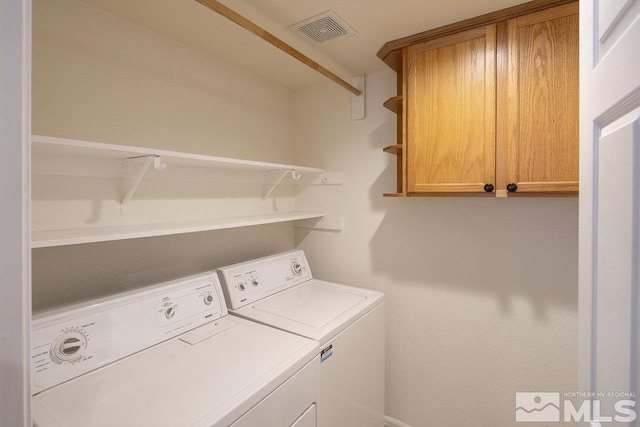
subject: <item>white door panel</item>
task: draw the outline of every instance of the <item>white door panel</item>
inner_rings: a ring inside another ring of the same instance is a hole
[[[593,67],[590,78],[593,87],[598,87],[601,89],[593,91],[591,108],[595,107],[598,112],[597,120],[602,127],[606,126],[640,105],[640,49],[638,44],[640,40],[640,0],[634,0],[633,4],[609,29],[609,34],[604,43],[597,42],[593,39],[592,63]],[[585,31],[581,31],[581,45],[585,42]],[[581,50],[581,55],[586,54]]]
[[[638,269],[640,242],[640,0],[582,0],[580,5],[581,48],[580,139],[580,272],[579,390],[596,392],[633,392],[638,396],[640,320],[638,313],[640,298]],[[602,399],[602,414],[614,414],[613,399]],[[629,425],[640,425],[637,419]]]
[[[638,252],[638,230],[640,187],[638,180],[640,169],[639,155],[640,149],[639,127],[640,121],[637,116],[630,121],[626,120],[624,125],[612,124],[616,129],[611,132],[606,127],[598,145],[598,178],[597,233],[596,238],[599,255],[596,262],[596,293],[597,297],[596,316],[597,321],[595,366],[596,370],[595,389],[602,391],[628,391],[632,389],[632,376],[618,375],[624,372],[634,373],[633,360],[636,355],[637,337],[633,332],[634,314],[637,310],[638,274],[637,268]]]
[[[636,7],[639,3],[638,0],[600,0],[597,2],[598,32],[598,39],[602,47],[603,46],[609,45],[608,40],[614,40],[620,37],[621,32],[628,24],[629,18],[634,16],[633,12],[627,10],[632,7]],[[604,48],[604,51],[609,50]]]

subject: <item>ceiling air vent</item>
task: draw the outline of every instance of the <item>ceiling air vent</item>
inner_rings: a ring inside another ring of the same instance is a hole
[[[352,28],[334,12],[329,10],[292,25],[289,28],[293,31],[317,43],[321,43],[341,37],[350,37],[356,34],[355,30]]]

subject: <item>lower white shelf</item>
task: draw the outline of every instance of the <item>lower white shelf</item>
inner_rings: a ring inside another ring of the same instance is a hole
[[[157,224],[147,224],[120,226],[46,231],[34,231],[32,235],[31,248],[40,248],[109,241],[178,234],[216,230],[309,219],[322,218],[326,213],[314,212],[290,212],[282,213],[230,218],[189,222]]]

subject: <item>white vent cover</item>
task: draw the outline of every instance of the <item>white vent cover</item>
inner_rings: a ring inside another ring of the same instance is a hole
[[[355,30],[352,28],[332,10],[329,10],[324,12],[290,26],[291,30],[317,43],[321,43],[341,37],[350,37],[356,34]]]

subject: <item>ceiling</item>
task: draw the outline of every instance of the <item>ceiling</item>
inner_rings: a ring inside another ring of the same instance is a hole
[[[346,80],[351,76],[376,71],[387,66],[375,55],[385,42],[522,3],[525,0],[449,0],[445,1],[401,0],[221,0],[223,4],[244,16]],[[222,17],[193,0],[81,0],[106,12],[127,20],[263,77],[294,91],[326,82],[325,78],[251,33]],[[333,10],[357,32],[356,36],[339,38],[319,44],[305,40],[287,28],[293,24],[330,9]]]

